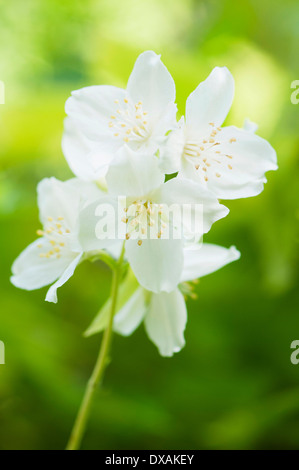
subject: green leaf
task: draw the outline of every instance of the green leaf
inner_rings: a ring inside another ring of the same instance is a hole
[[[118,294],[117,301],[116,313],[121,309],[133,294],[139,285],[137,280],[134,275],[131,269],[129,269],[125,278],[121,285],[120,285]],[[99,333],[105,329],[108,323],[111,306],[111,298],[109,298],[100,310],[94,319],[91,324],[84,333],[84,337],[88,337],[94,334]]]

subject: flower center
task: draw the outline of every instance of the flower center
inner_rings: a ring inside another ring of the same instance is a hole
[[[137,239],[140,247],[142,244],[142,239],[150,238],[151,239],[157,239],[161,238],[163,234],[163,230],[167,228],[169,224],[169,217],[163,204],[157,204],[147,200],[138,200],[123,208],[125,215],[122,219],[122,222],[126,224],[126,239]]]
[[[193,299],[191,300],[195,300],[199,297],[198,296],[194,291],[196,286],[199,282],[199,280],[197,279],[192,280],[194,281],[185,281],[179,284],[179,288],[185,299],[186,300],[189,298]]]
[[[150,131],[147,116],[148,113],[143,109],[143,105],[141,101],[135,104],[129,99],[125,98],[122,102],[115,100],[114,103],[116,108],[115,113],[111,115],[108,125],[112,132],[114,138],[121,140],[125,143],[131,143],[138,147],[148,139],[150,135]]]
[[[206,182],[208,181],[210,176],[215,176],[221,178],[222,172],[226,169],[233,170],[232,162],[233,156],[221,151],[221,143],[217,141],[217,135],[223,130],[219,127],[215,127],[214,123],[209,123],[211,127],[211,131],[210,135],[203,139],[194,141],[188,139],[183,150],[183,156],[188,162],[192,164]],[[237,141],[234,137],[227,141],[231,144]]]
[[[60,258],[62,252],[65,245],[66,237],[69,237],[70,231],[67,227],[63,217],[59,217],[55,220],[53,217],[49,216],[46,223],[44,225],[44,230],[37,230],[37,235],[43,238],[46,243],[46,252],[42,251],[38,254],[42,258],[49,258],[53,257]],[[40,250],[45,247],[41,239],[41,243],[37,245]],[[49,247],[48,242],[51,246],[50,250],[47,248]]]

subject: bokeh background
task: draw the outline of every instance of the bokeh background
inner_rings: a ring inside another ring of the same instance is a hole
[[[35,238],[35,230],[39,227],[35,188],[41,178],[54,175],[62,180],[72,177],[60,148],[64,114],[64,103],[72,90],[88,85],[107,83],[124,87],[137,55],[144,50],[152,49],[159,53],[176,81],[179,110],[183,114],[186,97],[216,64],[229,66],[236,80],[236,96],[227,123],[242,126],[246,116],[259,124],[259,134],[270,141],[278,153],[279,171],[269,174],[264,193],[255,198],[229,202],[230,215],[215,225],[205,240],[227,246],[235,244],[243,255],[239,261],[201,280],[197,288],[198,300],[188,302],[189,317],[184,350],[171,359],[162,359],[141,326],[131,338],[114,337],[112,362],[107,371],[103,388],[97,395],[82,448],[123,449],[294,449],[299,447],[299,367],[290,363],[291,341],[299,339],[298,284],[298,224],[299,214],[298,191],[299,105],[290,104],[291,82],[299,78],[298,41],[299,3],[295,0],[198,1],[194,0],[87,0],[83,1],[33,0],[0,3],[0,78],[6,85],[6,104],[0,106],[0,208],[1,230],[0,339],[6,344],[6,365],[0,366],[0,449],[59,449],[64,448],[99,346],[100,335],[85,340],[81,335],[106,299],[110,281],[109,270],[99,263],[81,265],[70,282],[59,290],[59,304],[44,303],[46,289],[30,293],[15,289],[9,281],[11,263],[20,251]]]

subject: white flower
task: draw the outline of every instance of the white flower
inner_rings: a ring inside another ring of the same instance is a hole
[[[128,278],[122,287],[121,297],[125,299],[121,304],[114,319],[114,331],[125,336],[132,334],[143,320],[148,335],[151,340],[158,348],[161,356],[171,356],[176,352],[180,351],[185,344],[184,335],[187,319],[187,311],[185,301],[182,292],[186,286],[182,284],[171,292],[152,293],[134,283],[129,273]],[[239,259],[240,254],[234,246],[228,249],[216,245],[205,244],[184,247],[184,268],[181,275],[180,282],[185,283],[214,272],[233,261]],[[106,307],[96,318],[84,335],[89,336],[104,329],[107,321]]]
[[[171,292],[180,280],[183,267],[183,240],[186,234],[190,235],[193,227],[196,231],[197,241],[205,233],[209,231],[213,223],[227,215],[228,209],[220,204],[215,196],[207,190],[187,180],[175,178],[165,183],[158,166],[158,159],[154,156],[134,152],[125,147],[118,153],[107,174],[108,192],[110,196],[92,204],[83,211],[81,217],[82,242],[87,250],[103,249],[118,241],[116,233],[116,226],[123,226],[126,240],[125,254],[138,280],[143,287],[154,292],[166,291]],[[106,224],[105,239],[102,239],[95,215],[107,204],[114,208],[111,218],[115,217],[116,221]],[[191,211],[181,211],[181,219],[177,225],[167,210],[174,203],[180,210],[185,203]],[[193,224],[199,205],[202,211],[202,218],[200,226]],[[126,197],[124,207],[118,210],[118,196]],[[177,237],[172,234],[178,233]]]
[[[68,116],[65,122],[65,131],[62,143],[64,154],[74,174],[83,179],[90,180],[95,180],[105,175],[114,156],[116,151],[126,144],[133,150],[146,149],[153,154],[163,145],[166,139],[165,134],[176,125],[175,85],[171,76],[161,61],[159,56],[148,50],[138,57],[128,82],[126,90],[112,86],[101,85],[88,87],[72,92],[72,96],[66,101],[66,112]]]
[[[267,141],[254,134],[256,127],[250,126],[244,129],[239,129],[233,126],[221,127],[231,106],[234,93],[234,80],[227,68],[216,67],[205,81],[200,84],[188,98],[186,104],[186,117],[181,119],[177,129],[171,133],[167,145],[161,153],[161,167],[167,173],[173,173],[179,170],[179,176],[186,177],[199,183],[213,192],[218,197],[224,199],[231,199],[254,196],[261,192],[266,181],[265,172],[277,169],[275,151]]]
[[[57,303],[57,288],[61,286],[72,276],[77,265],[83,258],[83,250],[78,238],[79,228],[78,221],[79,211],[84,201],[93,201],[102,194],[95,184],[81,181],[75,178],[65,182],[53,178],[41,180],[37,188],[40,219],[43,229],[36,230],[39,237],[22,252],[13,264],[11,282],[17,287],[28,290],[33,290],[54,283],[47,292],[46,300]]]

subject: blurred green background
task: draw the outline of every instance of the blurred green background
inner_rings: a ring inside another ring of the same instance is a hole
[[[279,171],[269,174],[264,193],[255,198],[229,202],[230,216],[216,224],[205,240],[227,246],[235,244],[243,255],[239,261],[202,280],[197,288],[198,301],[188,301],[189,318],[186,333],[186,347],[171,359],[163,359],[146,336],[142,326],[131,338],[114,337],[112,362],[107,371],[103,388],[98,395],[82,448],[123,449],[250,449],[269,448],[294,449],[299,447],[299,367],[290,363],[290,343],[299,337],[298,287],[299,149],[298,121],[299,107],[290,103],[291,82],[299,77],[298,48],[299,3],[295,0],[198,1],[194,0],[87,0],[83,1],[33,0],[0,3],[0,78],[6,85],[6,104],[0,106],[0,205],[1,230],[0,339],[6,344],[6,365],[0,366],[0,449],[51,449],[64,448],[99,346],[100,336],[84,339],[81,335],[106,298],[110,283],[109,270],[99,263],[81,265],[70,282],[59,290],[59,304],[44,303],[46,289],[30,293],[16,289],[8,282],[13,259],[35,238],[35,230],[39,227],[35,188],[41,178],[54,175],[62,180],[72,177],[60,149],[64,112],[64,103],[72,90],[86,85],[107,83],[124,87],[137,55],[144,50],[152,49],[159,53],[176,81],[179,110],[183,114],[186,97],[216,64],[229,66],[236,80],[236,96],[227,123],[242,126],[246,116],[259,124],[259,134],[270,141],[278,152]]]

